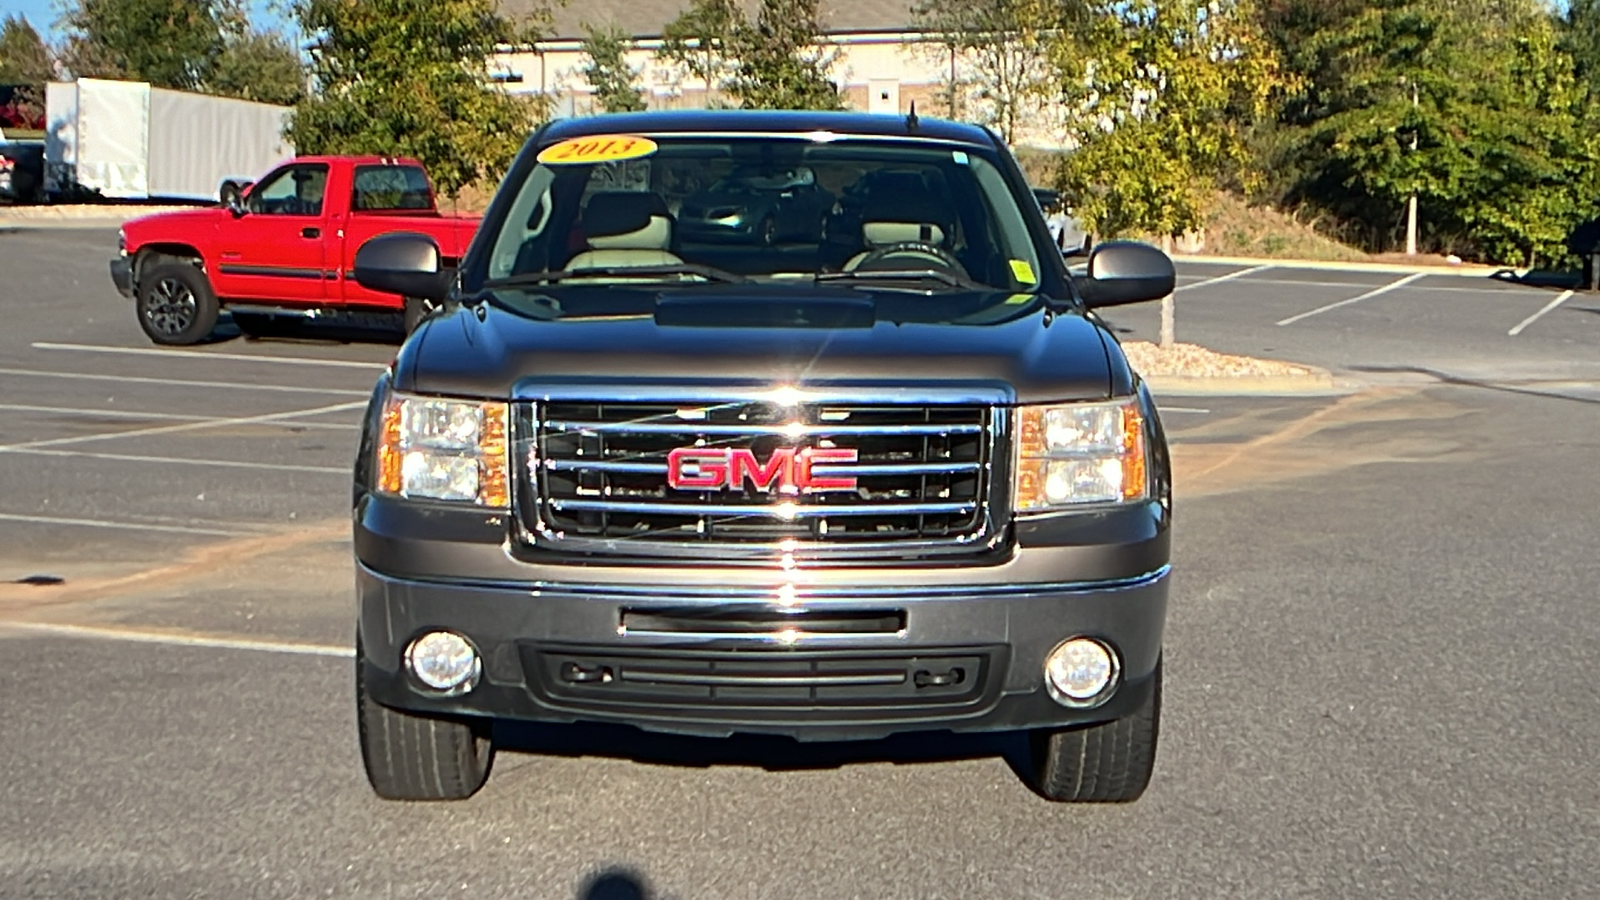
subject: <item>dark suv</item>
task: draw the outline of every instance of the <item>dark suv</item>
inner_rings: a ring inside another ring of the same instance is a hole
[[[354,520],[359,606],[357,681],[361,744],[371,785],[388,799],[461,798],[479,789],[490,768],[492,719],[612,723],[690,735],[779,734],[805,741],[879,738],[897,732],[1028,730],[1034,736],[1035,790],[1053,800],[1132,801],[1148,784],[1156,747],[1169,564],[1170,482],[1166,444],[1154,402],[1093,307],[1161,298],[1174,286],[1171,260],[1147,244],[1102,243],[1079,276],[1068,274],[1023,175],[999,138],[981,128],[913,117],[716,111],[616,115],[551,124],[534,135],[506,177],[459,269],[449,269],[424,235],[379,236],[359,250],[354,275],[365,287],[439,302],[375,388],[355,469]],[[696,241],[678,229],[674,209],[730,176],[780,179],[798,171],[835,203],[787,241]]]

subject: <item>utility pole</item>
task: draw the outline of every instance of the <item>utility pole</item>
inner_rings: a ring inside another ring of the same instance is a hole
[[[1417,222],[1418,200],[1415,183],[1415,176],[1413,176],[1413,188],[1408,201],[1406,236],[1406,254],[1412,256],[1417,255]],[[1418,136],[1419,128],[1414,124],[1411,135],[1410,148],[1413,155],[1418,151]],[[1418,91],[1416,83],[1411,81],[1412,103],[1415,117],[1415,111],[1418,107]]]

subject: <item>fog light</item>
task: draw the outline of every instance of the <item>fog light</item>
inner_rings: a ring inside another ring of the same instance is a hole
[[[423,635],[413,641],[406,651],[406,664],[413,675],[425,686],[449,694],[465,693],[475,686],[481,673],[481,661],[474,647],[462,636],[446,631],[434,631]]]
[[[1087,706],[1096,705],[1108,697],[1114,685],[1118,670],[1116,656],[1109,648],[1095,640],[1087,638],[1073,638],[1057,646],[1048,656],[1045,663],[1045,680],[1052,696],[1058,702],[1070,706]]]

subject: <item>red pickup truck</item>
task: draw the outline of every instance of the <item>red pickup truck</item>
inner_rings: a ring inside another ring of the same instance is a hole
[[[224,307],[244,333],[264,333],[276,316],[314,317],[362,312],[402,312],[407,332],[428,312],[426,301],[370,291],[358,285],[352,275],[354,256],[362,244],[378,234],[398,232],[424,233],[438,244],[446,266],[454,268],[478,226],[478,218],[440,214],[425,169],[415,160],[378,157],[301,156],[283,164],[217,207],[156,214],[127,222],[119,235],[119,256],[110,263],[111,278],[121,294],[134,299],[139,323],[156,344],[193,344],[210,336]]]

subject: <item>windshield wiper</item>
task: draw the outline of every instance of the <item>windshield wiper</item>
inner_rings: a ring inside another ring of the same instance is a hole
[[[486,280],[482,286],[487,289],[536,284],[547,284],[575,278],[598,277],[697,275],[712,281],[728,283],[748,283],[751,278],[708,265],[684,263],[633,267],[621,266],[589,267],[574,269],[548,270],[516,274],[502,278]]]
[[[934,269],[905,269],[903,270],[858,270],[829,273],[820,273],[815,276],[815,282],[859,280],[864,281],[877,281],[934,280],[952,287],[968,289],[984,289],[984,286],[969,279],[945,271]]]

